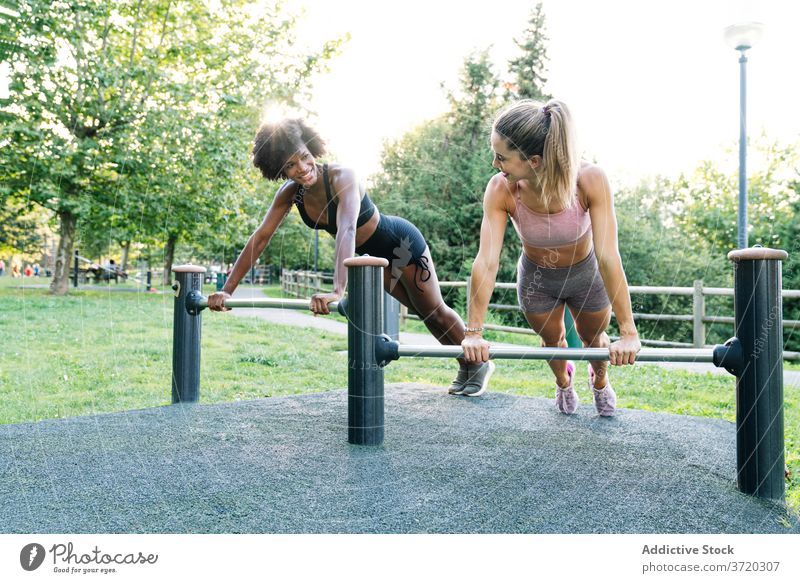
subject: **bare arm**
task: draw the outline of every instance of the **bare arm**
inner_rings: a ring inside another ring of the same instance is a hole
[[[620,341],[611,345],[611,364],[633,364],[636,354],[641,347],[633,317],[629,290],[618,247],[617,223],[614,208],[613,195],[606,175],[600,168],[592,166],[583,170],[579,178],[579,187],[585,193],[589,207],[595,252],[597,258],[599,270],[617,320],[620,332]]]
[[[352,257],[355,253],[355,245],[358,215],[360,210],[361,198],[358,181],[354,171],[348,168],[340,168],[335,172],[331,172],[331,185],[338,200],[337,213],[337,232],[335,242],[334,288],[332,293],[320,294],[313,294],[309,308],[315,313],[322,314],[330,313],[327,304],[344,296],[347,283],[347,269],[343,263],[345,259]]]
[[[262,223],[250,237],[236,261],[228,278],[221,292],[209,295],[209,308],[216,311],[224,311],[224,301],[231,296],[240,282],[251,268],[268,244],[277,229],[291,210],[292,200],[291,187],[288,185],[280,188],[268,210]]]
[[[485,192],[483,206],[484,212],[481,226],[479,251],[473,263],[470,281],[470,298],[467,328],[482,328],[491,295],[494,289],[507,221],[507,212],[504,190],[505,186],[498,175],[489,182]],[[482,337],[480,332],[468,332],[462,344],[466,361],[487,361],[489,344]]]

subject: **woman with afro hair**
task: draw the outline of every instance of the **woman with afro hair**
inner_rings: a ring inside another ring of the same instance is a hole
[[[465,326],[458,314],[443,302],[431,253],[422,234],[417,227],[405,219],[380,213],[361,185],[352,169],[333,163],[320,164],[317,160],[325,154],[325,144],[317,132],[300,119],[285,119],[276,123],[263,124],[258,131],[253,146],[253,163],[265,179],[273,181],[284,180],[261,224],[251,236],[235,263],[223,289],[208,298],[209,309],[225,312],[225,303],[269,243],[273,235],[294,206],[307,227],[326,231],[335,237],[335,259],[334,288],[332,292],[313,294],[309,309],[316,314],[329,314],[328,304],[343,297],[347,280],[347,271],[342,262],[357,253],[388,259],[390,268],[384,271],[384,289],[401,303],[418,314],[429,330],[442,344],[460,345],[465,337]],[[494,367],[493,362],[471,363],[459,358],[459,371],[447,392],[477,397],[485,392]]]

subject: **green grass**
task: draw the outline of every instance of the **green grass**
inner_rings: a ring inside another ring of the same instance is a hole
[[[44,289],[24,290],[13,288],[21,282],[0,277],[0,347],[0,423],[22,423],[47,419],[160,406],[170,404],[172,295],[81,290],[62,297],[49,296]],[[206,403],[227,402],[346,388],[346,337],[332,333],[273,325],[257,319],[246,319],[227,314],[204,318],[201,374],[202,400]],[[669,370],[653,365],[639,365],[634,368],[615,368],[612,372],[621,407],[735,420],[735,379],[728,376]],[[553,382],[548,366],[541,362],[501,361],[492,382],[492,391],[551,398]],[[786,496],[790,507],[800,510],[800,386],[785,386],[785,419],[787,462],[793,474]],[[414,382],[446,386],[455,374],[453,361],[439,359],[403,359],[386,368],[386,382]],[[487,335],[491,340],[539,345],[536,337],[493,332]],[[584,402],[590,402],[585,369],[579,366],[577,387]],[[408,321],[406,331],[425,332],[423,323]],[[280,291],[270,288],[269,295],[280,297]],[[204,293],[213,293],[213,286],[206,286]]]

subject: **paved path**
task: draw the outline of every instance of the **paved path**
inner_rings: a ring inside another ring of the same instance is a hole
[[[321,329],[327,331],[347,335],[347,325],[324,317],[316,317],[307,313],[296,310],[284,309],[252,309],[243,308],[232,310],[231,314],[241,317],[255,317],[279,324]],[[677,363],[666,362],[662,363],[653,363],[666,368],[684,370],[700,374],[706,373],[728,375],[727,371],[708,363]],[[429,334],[401,332],[400,337],[400,342],[406,344],[435,345],[439,342]],[[235,297],[240,298],[251,298],[264,297],[261,288],[241,287],[236,290]],[[784,386],[800,387],[800,371],[794,371],[784,370]],[[497,344],[501,346],[515,346],[511,344]]]

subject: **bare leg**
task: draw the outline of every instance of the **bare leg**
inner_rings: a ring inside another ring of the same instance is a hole
[[[424,270],[412,264],[402,269],[400,276],[394,279],[389,271],[385,270],[384,283],[385,289],[402,303],[417,313],[433,336],[443,344],[452,345],[460,345],[465,336],[465,327],[463,321],[457,313],[445,303],[441,295],[438,278],[427,246],[423,255],[427,262],[428,269]],[[485,392],[495,367],[494,363],[470,363],[458,357],[459,373],[448,389],[448,394],[478,397]]]
[[[465,334],[463,321],[457,313],[445,303],[441,295],[438,278],[427,246],[424,255],[427,259],[429,272],[424,272],[415,265],[409,265],[403,269],[399,280],[393,280],[390,270],[384,270],[384,286],[386,290],[403,304],[416,311],[429,330],[442,344],[459,346]]]
[[[582,312],[570,310],[573,316],[577,333],[586,347],[605,348],[610,344],[609,337],[605,331],[610,322],[611,314],[611,308],[609,307],[604,310],[593,312]],[[600,389],[606,386],[608,361],[591,361],[590,363],[595,374],[594,381],[594,388]]]
[[[534,313],[526,312],[525,316],[532,329],[541,337],[543,346],[550,347],[567,347],[566,332],[563,321],[564,311],[564,304],[556,306],[551,312]],[[567,372],[567,363],[563,360],[552,360],[548,363],[555,376],[558,386],[563,387],[569,386],[569,378]]]

